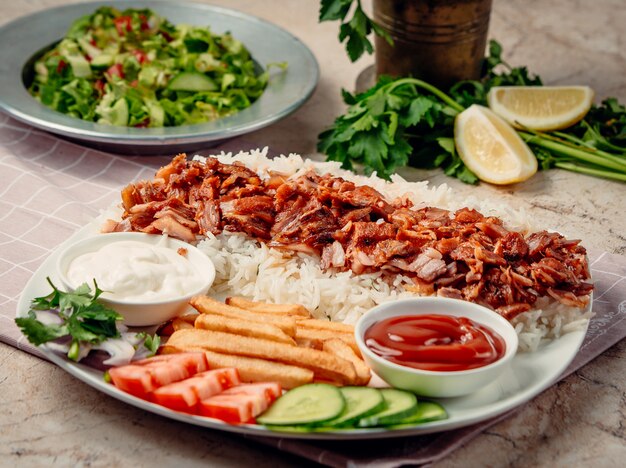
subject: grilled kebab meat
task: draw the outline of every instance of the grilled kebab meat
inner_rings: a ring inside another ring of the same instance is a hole
[[[155,180],[132,183],[122,190],[123,216],[120,222],[109,221],[103,231],[135,231],[166,234],[190,242],[196,241],[196,235],[217,234],[224,230],[244,233],[275,248],[318,255],[323,269],[348,270],[358,274],[381,270],[390,275],[400,273],[413,279],[414,285],[409,287],[414,292],[463,299],[489,306],[508,319],[529,310],[539,297],[549,296],[566,305],[581,308],[587,305],[592,288],[585,250],[578,240],[570,240],[555,232],[539,231],[524,237],[521,233],[507,230],[498,217],[487,217],[472,209],[463,208],[455,212],[431,207],[416,209],[408,199],[387,200],[376,190],[328,174],[320,175],[313,170],[294,178],[272,173],[266,180],[241,163],[223,164],[213,157],[203,161],[190,161],[181,153],[171,163],[157,171]]]

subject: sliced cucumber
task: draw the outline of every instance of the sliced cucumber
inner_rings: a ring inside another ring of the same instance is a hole
[[[91,67],[97,69],[102,69],[107,68],[113,65],[114,60],[114,56],[109,54],[100,54],[92,59],[91,63]]]
[[[346,401],[346,407],[342,414],[338,417],[332,420],[325,422],[323,426],[331,426],[335,427],[344,426],[348,426],[365,417],[379,412],[385,408],[386,404],[381,392],[375,388],[363,387],[341,387],[340,391]]]
[[[122,126],[126,126],[128,123],[129,115],[129,111],[128,104],[125,98],[122,97],[112,106],[110,115],[109,116],[111,125]]]
[[[217,90],[218,88],[217,84],[210,78],[203,74],[191,72],[182,72],[175,76],[170,82],[168,86],[169,89],[175,91],[190,91],[194,92],[213,91]]]
[[[278,432],[297,433],[327,432],[336,431],[338,428],[324,426],[320,426],[298,425],[297,426],[291,425],[266,425],[265,427],[269,430]]]
[[[80,78],[85,78],[91,76],[91,70],[89,62],[81,55],[65,55],[64,57],[66,61],[70,64],[73,73],[75,77]]]
[[[440,420],[447,419],[448,415],[445,409],[438,403],[431,401],[426,401],[420,400],[414,413],[401,421],[397,424],[404,426],[414,425],[422,423]]]
[[[397,423],[413,413],[417,407],[417,397],[412,393],[407,391],[389,388],[380,389],[386,404],[386,408],[379,412],[358,420],[357,427],[369,427],[393,424]]]
[[[267,411],[257,418],[257,422],[262,424],[278,426],[288,425],[289,426],[303,424],[303,425],[320,423],[337,417],[344,409],[346,405],[343,395],[336,387],[328,384],[308,384],[293,389],[281,396]]]

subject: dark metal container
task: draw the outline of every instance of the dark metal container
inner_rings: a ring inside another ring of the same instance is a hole
[[[374,20],[389,33],[395,44],[390,46],[383,38],[376,36],[375,41],[376,75],[409,76],[419,77],[445,89],[459,80],[479,78],[485,53],[492,0],[374,0]]]

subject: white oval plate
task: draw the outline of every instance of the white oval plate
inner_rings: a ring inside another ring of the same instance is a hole
[[[89,145],[115,152],[129,154],[171,154],[214,145],[224,140],[263,128],[291,114],[308,99],[316,87],[319,76],[319,67],[313,54],[301,41],[285,30],[267,21],[233,10],[210,5],[189,3],[170,0],[124,0],[115,2],[114,6],[121,10],[128,8],[149,8],[176,24],[208,25],[212,31],[219,34],[229,31],[248,48],[254,60],[263,67],[275,62],[287,62],[288,67],[285,73],[272,71],[269,83],[263,94],[249,107],[231,116],[202,124],[155,128],[136,128],[109,126],[74,118],[48,108],[36,100],[28,93],[23,80],[28,74],[25,69],[34,55],[64,37],[71,24],[80,17],[94,12],[98,7],[111,4],[103,1],[67,5],[51,8],[18,18],[0,27],[0,90],[0,108],[12,116],[33,126]]]
[[[101,372],[69,360],[48,350],[43,345],[40,349],[48,359],[80,380],[102,392],[131,405],[162,416],[203,427],[242,434],[285,438],[331,440],[374,439],[427,434],[460,428],[489,419],[508,411],[526,402],[553,384],[575,357],[582,343],[587,329],[566,334],[533,353],[518,353],[513,360],[510,368],[497,379],[476,393],[462,397],[438,400],[449,413],[449,419],[427,423],[404,429],[390,430],[379,428],[313,433],[297,433],[275,432],[258,425],[230,425],[215,419],[186,415],[140,399],[123,392],[103,380]],[[49,276],[55,282],[55,262],[60,251],[71,243],[98,232],[98,226],[94,221],[77,232],[61,245],[46,259],[27,284],[18,302],[17,316],[25,316],[32,298],[48,294],[51,290],[45,279]]]

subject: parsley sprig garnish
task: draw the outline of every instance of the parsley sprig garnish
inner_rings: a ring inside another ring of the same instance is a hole
[[[321,0],[319,15],[319,21],[340,21],[339,41],[342,42],[346,41],[346,50],[351,61],[354,62],[366,52],[370,54],[374,51],[373,46],[367,36],[373,32],[386,40],[392,45],[392,40],[388,33],[365,14],[360,0]],[[347,19],[351,11],[353,16]]]
[[[94,279],[93,290],[86,282],[71,292],[60,291],[48,277],[48,282],[52,288],[52,292],[45,296],[34,298],[31,302],[27,317],[15,318],[16,323],[31,343],[37,346],[67,336],[71,337],[71,342],[68,353],[68,359],[77,360],[80,354],[81,345],[97,345],[110,338],[120,338],[120,332],[116,324],[124,319],[120,314],[102,303],[98,299],[103,292]],[[58,315],[60,323],[44,323],[37,318],[37,311],[51,311]],[[159,343],[158,337],[154,338],[146,334],[141,334],[144,346],[154,353],[158,347]]]

